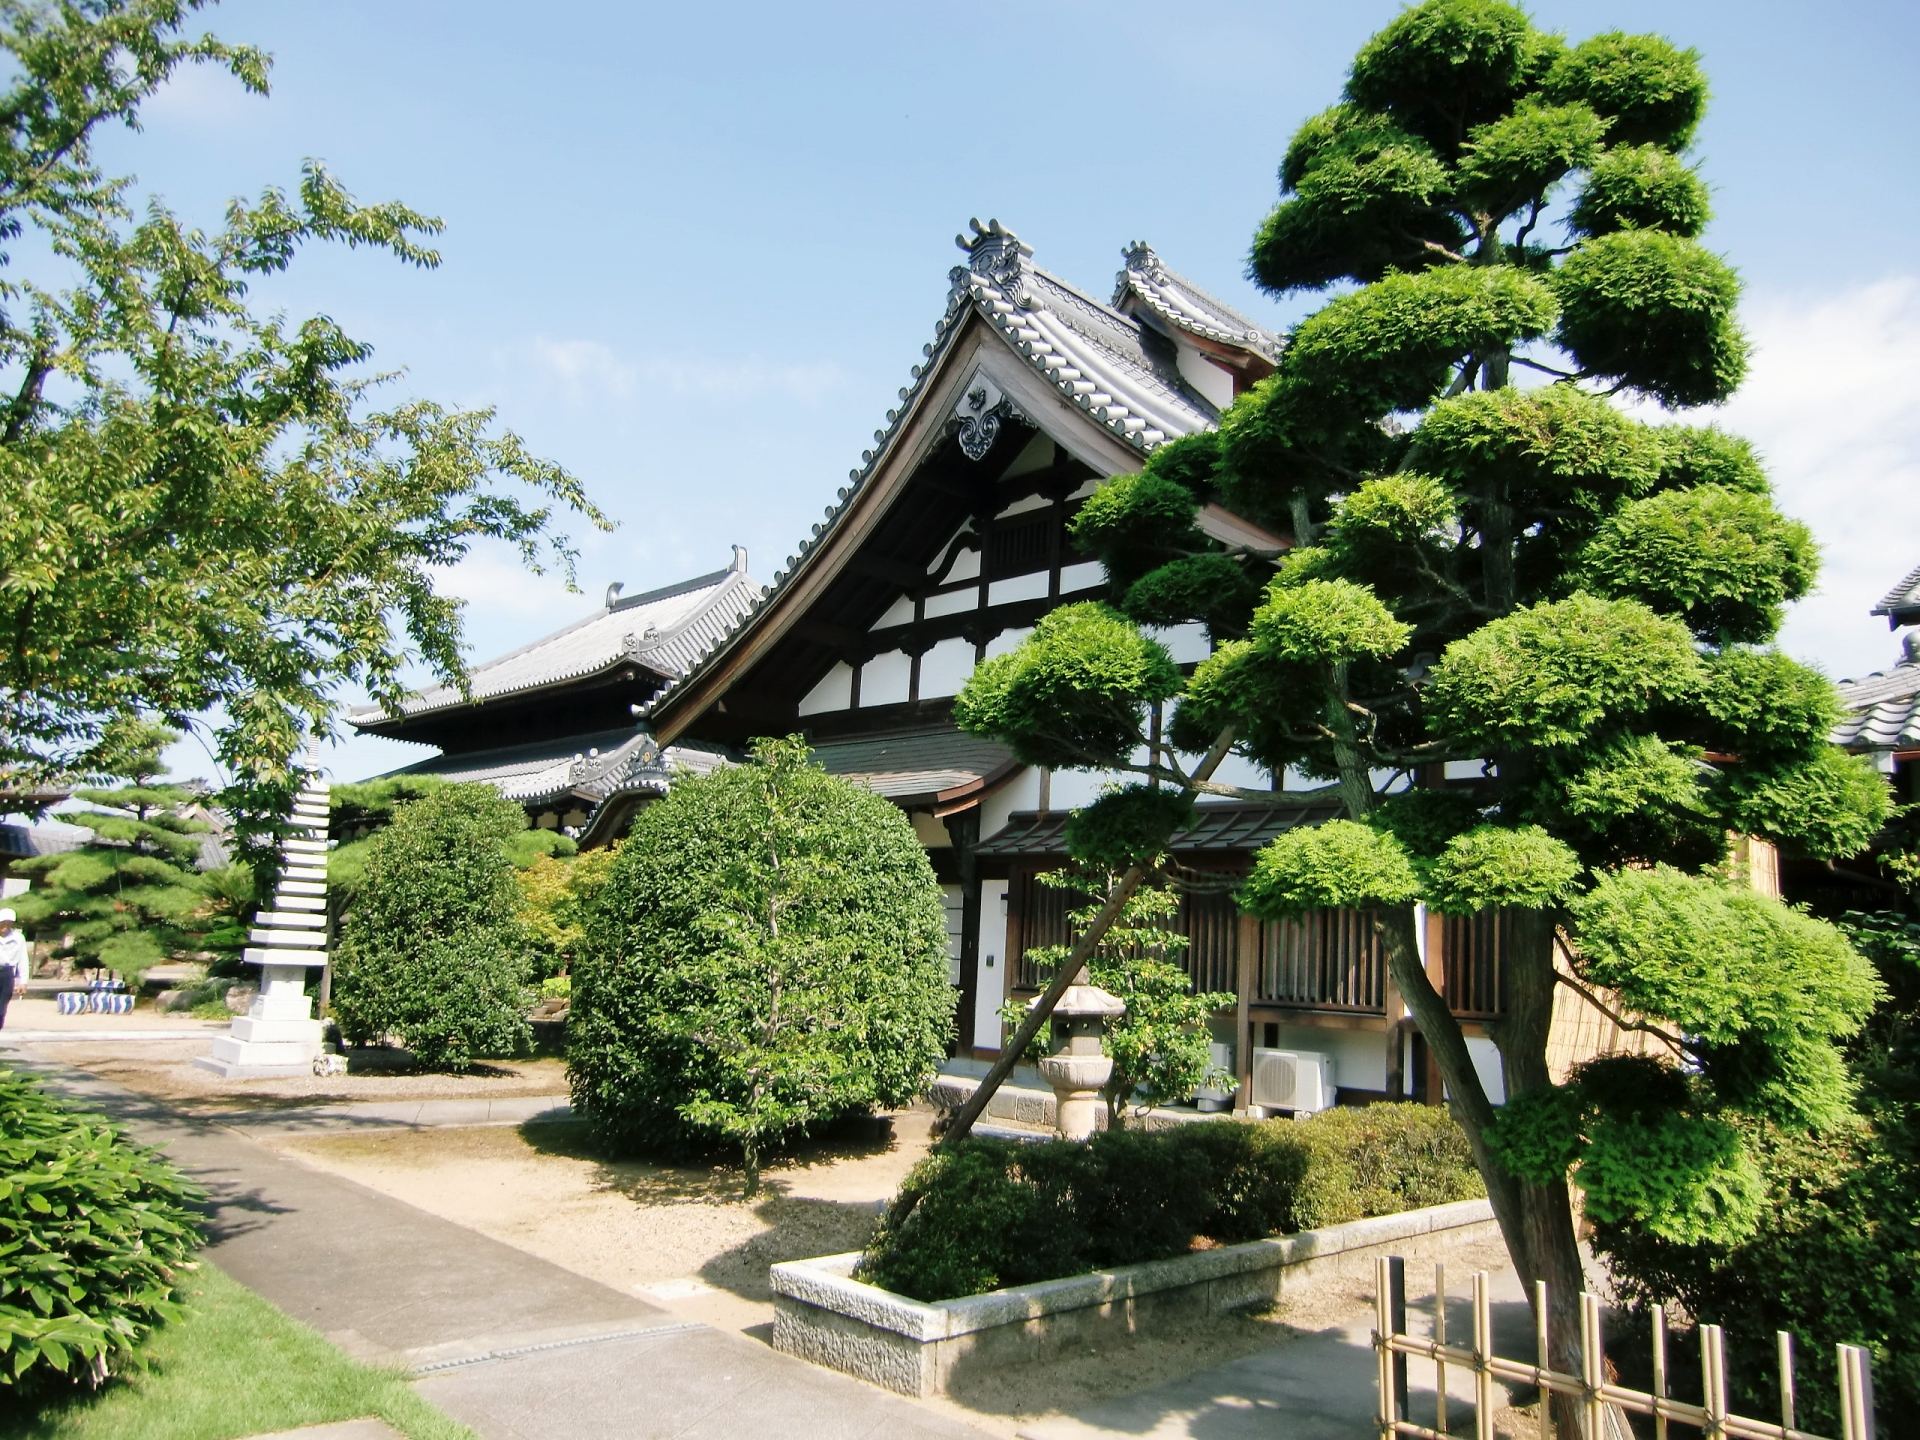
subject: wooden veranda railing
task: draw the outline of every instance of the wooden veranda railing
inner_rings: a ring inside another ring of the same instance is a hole
[[[1495,1440],[1495,1380],[1517,1381],[1540,1390],[1540,1440],[1554,1440],[1549,1394],[1565,1394],[1579,1400],[1583,1434],[1565,1440],[1632,1440],[1621,1412],[1653,1416],[1656,1440],[1667,1440],[1669,1423],[1693,1427],[1707,1440],[1822,1440],[1796,1427],[1796,1395],[1792,1336],[1777,1332],[1781,1415],[1777,1423],[1730,1414],[1722,1327],[1700,1324],[1703,1404],[1670,1398],[1666,1319],[1661,1306],[1652,1311],[1652,1392],[1608,1383],[1602,1340],[1600,1300],[1588,1293],[1581,1296],[1581,1375],[1551,1369],[1546,1329],[1547,1286],[1537,1284],[1534,1308],[1537,1356],[1533,1364],[1494,1355],[1487,1273],[1472,1276],[1472,1348],[1448,1343],[1445,1268],[1437,1264],[1431,1336],[1408,1334],[1404,1260],[1391,1256],[1376,1261],[1376,1328],[1372,1339],[1378,1355],[1378,1434],[1381,1440],[1410,1435],[1425,1440],[1451,1440],[1447,1387],[1447,1367],[1458,1366],[1474,1376],[1475,1440]],[[1837,1345],[1842,1440],[1873,1440],[1874,1426],[1870,1355],[1862,1346]],[[1425,1358],[1435,1366],[1435,1413],[1432,1427],[1411,1420],[1407,1357]]]

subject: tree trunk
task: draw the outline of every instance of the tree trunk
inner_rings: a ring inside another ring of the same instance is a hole
[[[1530,1307],[1534,1302],[1535,1282],[1546,1281],[1549,1292],[1548,1333],[1551,1364],[1561,1372],[1579,1374],[1579,1295],[1585,1283],[1565,1180],[1539,1185],[1516,1180],[1495,1158],[1486,1139],[1496,1114],[1473,1065],[1459,1022],[1429,980],[1416,947],[1414,907],[1401,905],[1377,912],[1375,922],[1394,979],[1446,1080],[1451,1110],[1466,1134],[1515,1269],[1526,1286]],[[1553,996],[1552,959],[1554,916],[1545,911],[1516,911],[1513,916],[1506,1012],[1496,1037],[1505,1065],[1508,1097],[1551,1083],[1545,1059]],[[1553,1409],[1557,1433],[1568,1437],[1581,1434],[1581,1410],[1571,1397],[1554,1396]]]

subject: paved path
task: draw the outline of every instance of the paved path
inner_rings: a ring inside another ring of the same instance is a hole
[[[1022,1440],[1306,1440],[1362,1440],[1376,1434],[1377,1359],[1371,1345],[1372,1315],[1354,1313],[1346,1322],[1235,1361],[1090,1407],[1077,1415],[1036,1421],[1020,1430]],[[1531,1315],[1517,1276],[1509,1268],[1489,1275],[1496,1353],[1530,1357],[1534,1346]],[[1434,1368],[1422,1360],[1409,1360],[1409,1418],[1429,1426],[1436,1420]],[[1426,1265],[1409,1265],[1410,1332],[1430,1334],[1432,1270]],[[1448,1333],[1453,1340],[1472,1335],[1470,1276],[1455,1271],[1449,1280]],[[1470,1424],[1474,1392],[1471,1373],[1457,1366],[1448,1371],[1451,1426]]]
[[[275,1154],[223,1123],[185,1119],[155,1102],[82,1072],[29,1061],[62,1088],[120,1120],[146,1143],[160,1145],[207,1188],[212,1200],[208,1257],[235,1278],[360,1358],[412,1368],[422,1394],[489,1440],[712,1440],[722,1437],[806,1436],[810,1440],[964,1440],[982,1433],[840,1375],[816,1369],[740,1336],[713,1330],[351,1182]]]

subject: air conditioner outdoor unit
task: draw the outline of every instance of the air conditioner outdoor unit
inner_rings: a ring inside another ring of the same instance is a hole
[[[1310,1113],[1330,1108],[1335,1102],[1335,1065],[1333,1056],[1320,1052],[1257,1048],[1252,1051],[1251,1104],[1265,1108]]]

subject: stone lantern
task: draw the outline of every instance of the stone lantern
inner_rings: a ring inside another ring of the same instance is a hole
[[[1063,994],[1052,1015],[1056,1051],[1039,1062],[1038,1068],[1056,1094],[1056,1134],[1064,1140],[1087,1140],[1094,1131],[1101,1090],[1112,1074],[1112,1060],[1102,1053],[1101,1041],[1106,1022],[1126,1012],[1123,1000],[1089,983],[1085,967]]]

